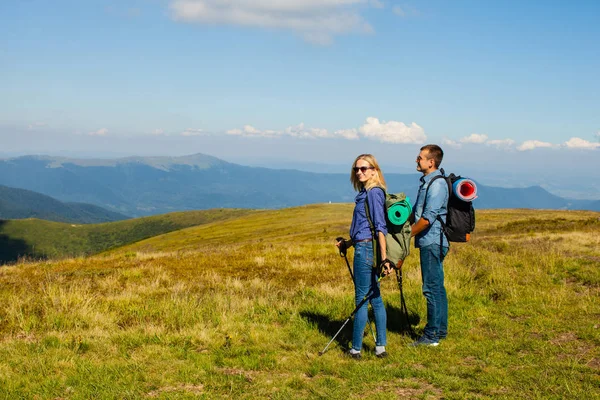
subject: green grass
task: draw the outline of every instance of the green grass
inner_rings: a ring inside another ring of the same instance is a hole
[[[82,398],[123,399],[237,398],[418,399],[587,399],[600,397],[600,228],[593,222],[600,213],[572,212],[558,215],[548,211],[512,210],[478,210],[478,228],[471,243],[454,245],[445,264],[450,309],[449,338],[436,348],[412,349],[407,346],[412,340],[402,323],[397,283],[388,277],[381,283],[388,314],[388,359],[376,359],[371,336],[366,335],[363,360],[357,362],[343,355],[351,337],[350,323],[322,357],[318,354],[354,308],[352,284],[345,263],[333,247],[335,236],[346,236],[352,212],[352,204],[331,204],[264,212],[176,231],[92,257],[40,262],[24,262],[0,269],[0,398],[78,399]],[[405,298],[417,333],[423,329],[426,312],[418,264],[418,251],[414,251],[404,265]],[[541,228],[558,224],[574,225],[574,229]],[[528,230],[534,219],[540,230]]]
[[[187,227],[215,222],[250,214],[256,213],[256,210],[238,209],[214,209],[212,210],[178,212],[161,215],[100,224],[77,224],[63,223],[34,219],[0,221],[0,262],[12,262],[24,257],[34,259],[60,258],[89,255],[158,235]]]

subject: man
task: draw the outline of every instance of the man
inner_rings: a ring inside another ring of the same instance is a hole
[[[444,339],[447,334],[448,305],[444,281],[443,261],[448,249],[448,242],[442,230],[442,225],[438,219],[439,216],[445,224],[449,194],[446,179],[432,179],[442,174],[438,169],[443,159],[443,151],[438,145],[430,144],[422,147],[416,160],[417,170],[423,173],[414,210],[414,223],[411,228],[411,235],[415,237],[415,247],[420,249],[420,259],[423,288],[423,293],[427,301],[427,322],[423,334],[412,346],[437,346],[440,339]]]

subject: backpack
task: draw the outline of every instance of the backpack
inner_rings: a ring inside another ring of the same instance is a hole
[[[376,187],[384,191],[385,197],[385,207],[386,227],[388,231],[386,238],[386,248],[387,258],[395,263],[400,260],[404,260],[410,253],[411,228],[409,218],[412,213],[412,209],[409,198],[403,193],[392,194],[387,193],[382,187]],[[365,201],[366,214],[374,242],[377,238],[374,226],[370,216],[368,201],[368,195]],[[376,256],[373,261],[377,260],[377,266],[381,260]],[[374,244],[374,253],[377,253],[378,247]]]
[[[435,176],[430,182],[426,190],[423,208],[425,210],[429,188],[436,179],[444,179],[448,186],[449,200],[448,198],[446,223],[444,223],[439,215],[436,217],[442,226],[442,230],[449,242],[468,242],[470,239],[470,234],[475,230],[475,214],[472,202],[477,196],[477,190],[475,182],[470,179],[457,176],[452,173],[448,176],[445,176],[444,168],[440,169],[441,175]],[[440,245],[443,240],[440,236]]]

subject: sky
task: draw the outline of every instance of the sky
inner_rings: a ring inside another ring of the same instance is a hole
[[[454,163],[475,173],[504,174],[502,179],[527,175],[529,179],[513,180],[522,185],[544,172],[574,174],[577,164],[600,181],[600,1],[530,1],[272,0],[4,0],[0,2],[0,157],[28,154],[65,155],[83,157],[109,157],[206,153],[232,162],[278,167],[310,164],[324,170],[351,163],[358,154],[371,152],[397,172],[414,171],[414,158],[423,144],[438,143]]]

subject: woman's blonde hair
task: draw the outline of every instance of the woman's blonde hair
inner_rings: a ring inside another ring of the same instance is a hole
[[[353,186],[356,191],[360,191],[363,187],[367,190],[377,186],[382,188],[386,191],[386,183],[382,172],[377,161],[373,155],[369,154],[362,154],[357,157],[352,165],[350,180]],[[357,174],[353,171],[356,165],[359,160],[365,160],[372,168],[373,166],[374,174],[363,186],[363,183],[358,180]]]

